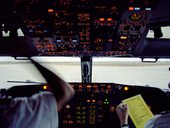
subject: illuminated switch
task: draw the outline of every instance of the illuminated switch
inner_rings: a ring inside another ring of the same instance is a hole
[[[81,124],[81,121],[80,120],[76,120],[77,125],[78,124]]]
[[[111,22],[112,20],[112,18],[106,18],[108,19],[106,20]]]
[[[92,105],[90,105],[89,108],[92,109],[96,109],[96,106]]]
[[[111,112],[115,112],[115,107],[113,106],[109,108],[111,109],[110,110]]]
[[[95,101],[97,100],[92,100],[93,103],[97,102]]]
[[[99,18],[100,23],[101,22],[105,21],[105,18]]]
[[[82,85],[77,86],[80,88],[82,88]]]
[[[87,37],[90,36],[90,32],[87,32],[86,35]]]
[[[91,85],[88,85],[85,87],[90,88],[91,88]]]
[[[108,42],[111,43],[113,42],[113,39],[108,39]]]
[[[67,121],[65,120],[63,120],[63,124],[67,124]]]
[[[129,11],[133,11],[134,9],[134,7],[129,7]]]
[[[103,118],[103,115],[99,115],[96,117],[100,118]]]
[[[66,117],[67,119],[71,119],[71,115],[67,115]]]
[[[79,41],[76,39],[72,39],[73,44],[74,43],[77,43]]]
[[[78,111],[79,110],[82,108],[79,106],[76,107]]]
[[[83,108],[82,106],[82,110],[85,110],[86,109],[85,105]]]
[[[79,35],[82,36],[83,36],[83,32],[79,32]]]
[[[121,36],[120,39],[125,40],[129,38],[126,36]]]
[[[46,86],[45,84],[43,87],[43,90],[47,90],[48,88],[47,84]]]
[[[128,91],[129,89],[130,88],[126,86],[125,88],[124,86],[124,91]]]
[[[86,37],[86,41],[89,41],[91,39],[88,37]]]
[[[71,106],[70,105],[66,105],[66,109],[70,109]]]
[[[73,124],[73,121],[71,120],[68,121],[69,124]]]
[[[87,103],[90,103],[90,100],[87,100]]]
[[[145,8],[146,11],[151,11],[153,9],[151,8]]]

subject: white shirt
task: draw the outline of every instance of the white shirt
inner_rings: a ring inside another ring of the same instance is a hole
[[[58,128],[58,118],[57,103],[55,97],[51,92],[47,92],[43,91],[33,95],[30,97],[21,97],[12,99],[12,100],[9,104],[1,105],[0,103],[0,127],[5,128]]]
[[[164,114],[160,114],[155,116],[155,117],[148,121],[146,125],[145,124],[145,128],[170,128],[170,113],[166,113]]]

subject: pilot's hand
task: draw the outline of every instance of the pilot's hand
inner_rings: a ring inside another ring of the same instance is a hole
[[[120,125],[122,126],[124,124],[128,124],[128,108],[127,104],[121,103],[117,106],[116,111],[120,121]]]

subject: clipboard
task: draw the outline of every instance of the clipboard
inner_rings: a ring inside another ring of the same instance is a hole
[[[122,101],[124,102],[123,103],[127,104],[128,106],[128,112],[133,122],[136,127],[137,128],[144,128],[144,127],[148,120],[149,120],[154,117],[153,113],[151,111],[144,100],[142,96],[140,94],[126,99]]]

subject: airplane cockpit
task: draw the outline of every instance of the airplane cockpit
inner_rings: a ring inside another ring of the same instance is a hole
[[[170,17],[169,0],[77,0],[1,0],[0,3],[0,86],[0,96],[8,94],[14,97],[27,96],[34,92],[47,89],[46,85],[46,81],[29,59],[33,59],[48,69],[59,75],[71,84],[75,91],[75,96],[59,112],[59,127],[62,128],[119,128],[119,121],[116,112],[116,106],[123,100],[140,94],[154,115],[166,111],[170,111],[170,93],[168,85],[170,81],[170,33]],[[135,128],[135,125],[130,121],[130,128]]]

